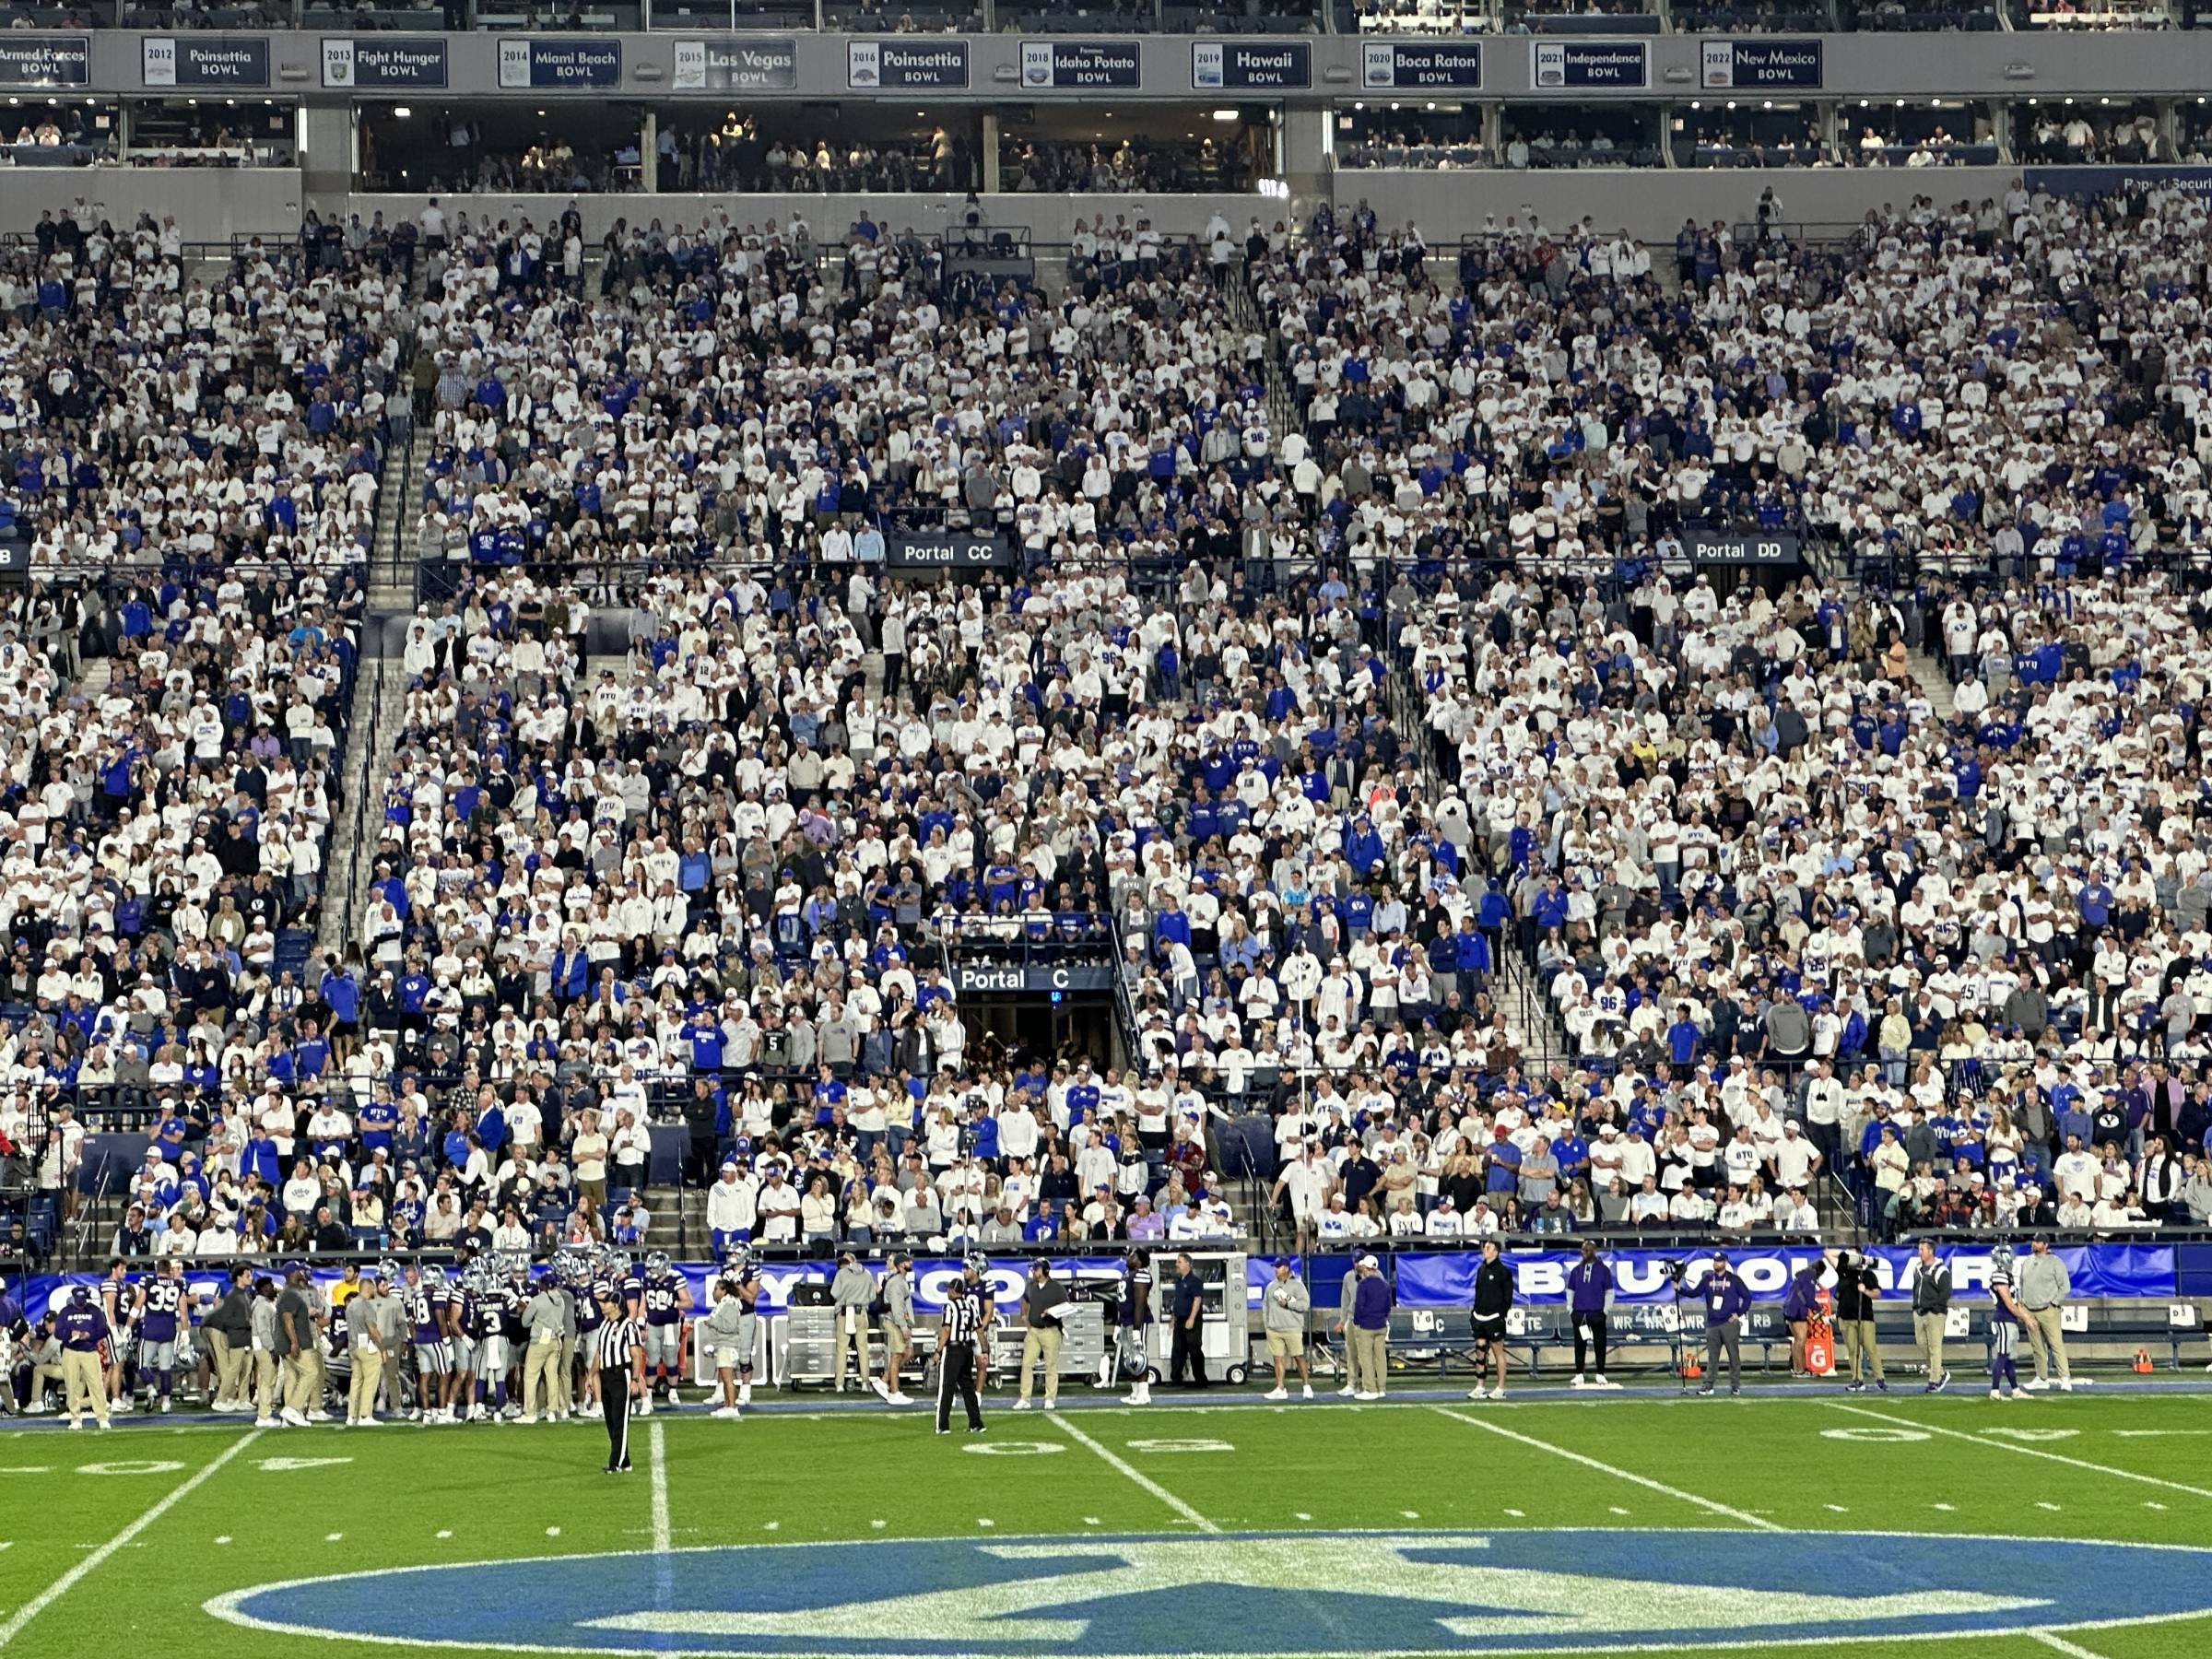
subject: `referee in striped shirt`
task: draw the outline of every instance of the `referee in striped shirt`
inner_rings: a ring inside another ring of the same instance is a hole
[[[610,1287],[603,1288],[598,1298],[604,1322],[592,1335],[591,1363],[598,1370],[600,1397],[610,1443],[607,1473],[626,1473],[631,1470],[627,1446],[633,1369],[639,1371],[637,1391],[642,1396],[642,1347],[638,1321],[625,1309],[618,1291]]]
[[[985,1340],[994,1313],[982,1281],[982,1258],[971,1255],[965,1265],[961,1280],[950,1289],[944,1308],[937,1343],[938,1376],[936,1433],[950,1433],[950,1413],[955,1394],[964,1403],[971,1434],[985,1431],[976,1383],[978,1344]]]

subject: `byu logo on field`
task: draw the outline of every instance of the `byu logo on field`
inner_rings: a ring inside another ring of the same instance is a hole
[[[363,1641],[543,1652],[841,1655],[842,1659],[1165,1659],[1165,1655],[1532,1653],[1677,1645],[1704,1647],[1957,1636],[2174,1618],[2212,1612],[2212,1551],[2168,1547],[1883,1534],[1533,1530],[1481,1534],[1298,1533],[923,1540],[713,1548],[410,1569],[298,1581],[233,1592],[206,1604],[213,1614],[247,1628]]]

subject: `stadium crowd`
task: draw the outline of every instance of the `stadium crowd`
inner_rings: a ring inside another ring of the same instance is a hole
[[[828,246],[798,224],[712,225],[629,243],[594,292],[547,258],[572,231],[439,219],[416,316],[429,470],[417,535],[430,594],[406,632],[402,715],[358,943],[246,996],[172,925],[169,976],[135,1012],[103,982],[94,1027],[195,1014],[137,1096],[156,1125],[121,1254],[632,1244],[650,1235],[656,1129],[680,1123],[715,1243],[867,1247],[1224,1236],[1233,1178],[1261,1169],[1304,1240],[1327,1244],[1628,1227],[1815,1235],[1831,1175],[1876,1225],[2117,1229],[2212,1215],[2202,1065],[2209,877],[2195,841],[2203,612],[2185,547],[2202,517],[2192,201],[2073,204],[2018,194],[1942,210],[1924,199],[1818,249],[1688,226],[1668,283],[1642,248],[1589,227],[1498,226],[1444,277],[1417,231],[1347,214],[1170,245],[1143,222],[1100,227],[1059,291],[960,280],[867,221]],[[949,968],[976,951],[1118,960],[1135,1023],[1132,1059],[1008,1052],[963,1023]],[[1808,571],[1728,585],[1688,558],[1684,537],[1718,531],[1822,543],[1870,577],[1857,593]],[[935,586],[888,578],[889,538],[948,527],[1005,538],[1009,569]],[[66,1147],[65,1121],[20,1042],[11,1139]],[[627,651],[594,637],[610,601],[632,614]]]

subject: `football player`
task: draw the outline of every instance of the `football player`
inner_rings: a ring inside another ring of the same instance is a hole
[[[1990,1319],[1990,1398],[1996,1399],[2010,1398],[2020,1392],[2014,1350],[2027,1318],[2015,1292],[2015,1256],[2009,1245],[1998,1244],[1991,1251],[1991,1288],[1994,1302]]]
[[[690,1305],[689,1287],[665,1253],[654,1253],[647,1260],[642,1296],[645,1316],[645,1357],[649,1382],[641,1415],[651,1415],[654,1394],[661,1393],[670,1406],[679,1406],[685,1327],[684,1316]]]
[[[181,1326],[184,1320],[184,1289],[180,1263],[174,1256],[160,1259],[152,1277],[138,1283],[132,1306],[132,1321],[137,1332],[139,1379],[148,1387],[149,1409],[157,1388],[159,1412],[170,1413]]]

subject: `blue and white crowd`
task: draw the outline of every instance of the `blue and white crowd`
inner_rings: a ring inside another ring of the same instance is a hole
[[[2204,207],[2177,194],[2078,204],[2012,194],[1874,216],[1850,241],[1803,248],[1690,226],[1669,257],[1587,226],[1493,225],[1457,263],[1361,211],[1208,237],[1195,258],[1124,218],[1036,289],[944,277],[933,252],[866,221],[834,241],[798,221],[672,229],[624,253],[616,282],[554,264],[565,228],[440,217],[415,301],[370,260],[310,270],[282,249],[241,254],[225,296],[164,308],[111,279],[75,300],[149,323],[130,397],[23,441],[11,498],[42,562],[123,563],[112,578],[29,589],[0,659],[26,712],[7,876],[17,915],[0,1130],[47,1191],[67,1188],[87,1126],[138,1121],[154,1137],[112,1242],[124,1258],[645,1246],[675,1194],[654,1132],[673,1126],[716,1241],[813,1250],[1223,1240],[1252,1223],[1224,1202],[1258,1146],[1263,1200],[1324,1248],[1621,1230],[1818,1237],[1847,1201],[1868,1228],[2112,1231],[2212,1218],[2202,1030],[2212,994],[2202,801],[2200,267]],[[276,974],[271,937],[312,912],[330,792],[318,708],[344,683],[381,406],[403,318],[416,329],[427,465],[412,535],[436,580],[406,632],[400,744],[371,802],[371,886],[345,947]],[[1135,1017],[1128,1054],[1010,1053],[963,1017],[946,963],[989,948],[1116,962]],[[940,525],[997,529],[1023,557],[1014,572],[913,585],[885,571],[886,536]],[[1683,535],[1711,526],[1818,541],[1842,563],[1738,584],[1686,560]],[[88,340],[48,387],[123,377],[114,346]],[[226,392],[247,328],[288,375]],[[118,246],[152,289],[176,274],[152,229]],[[139,552],[217,568],[132,587]],[[50,628],[39,606],[99,608],[100,628]],[[637,618],[627,652],[593,638],[614,609]],[[160,397],[200,424],[171,442]]]

